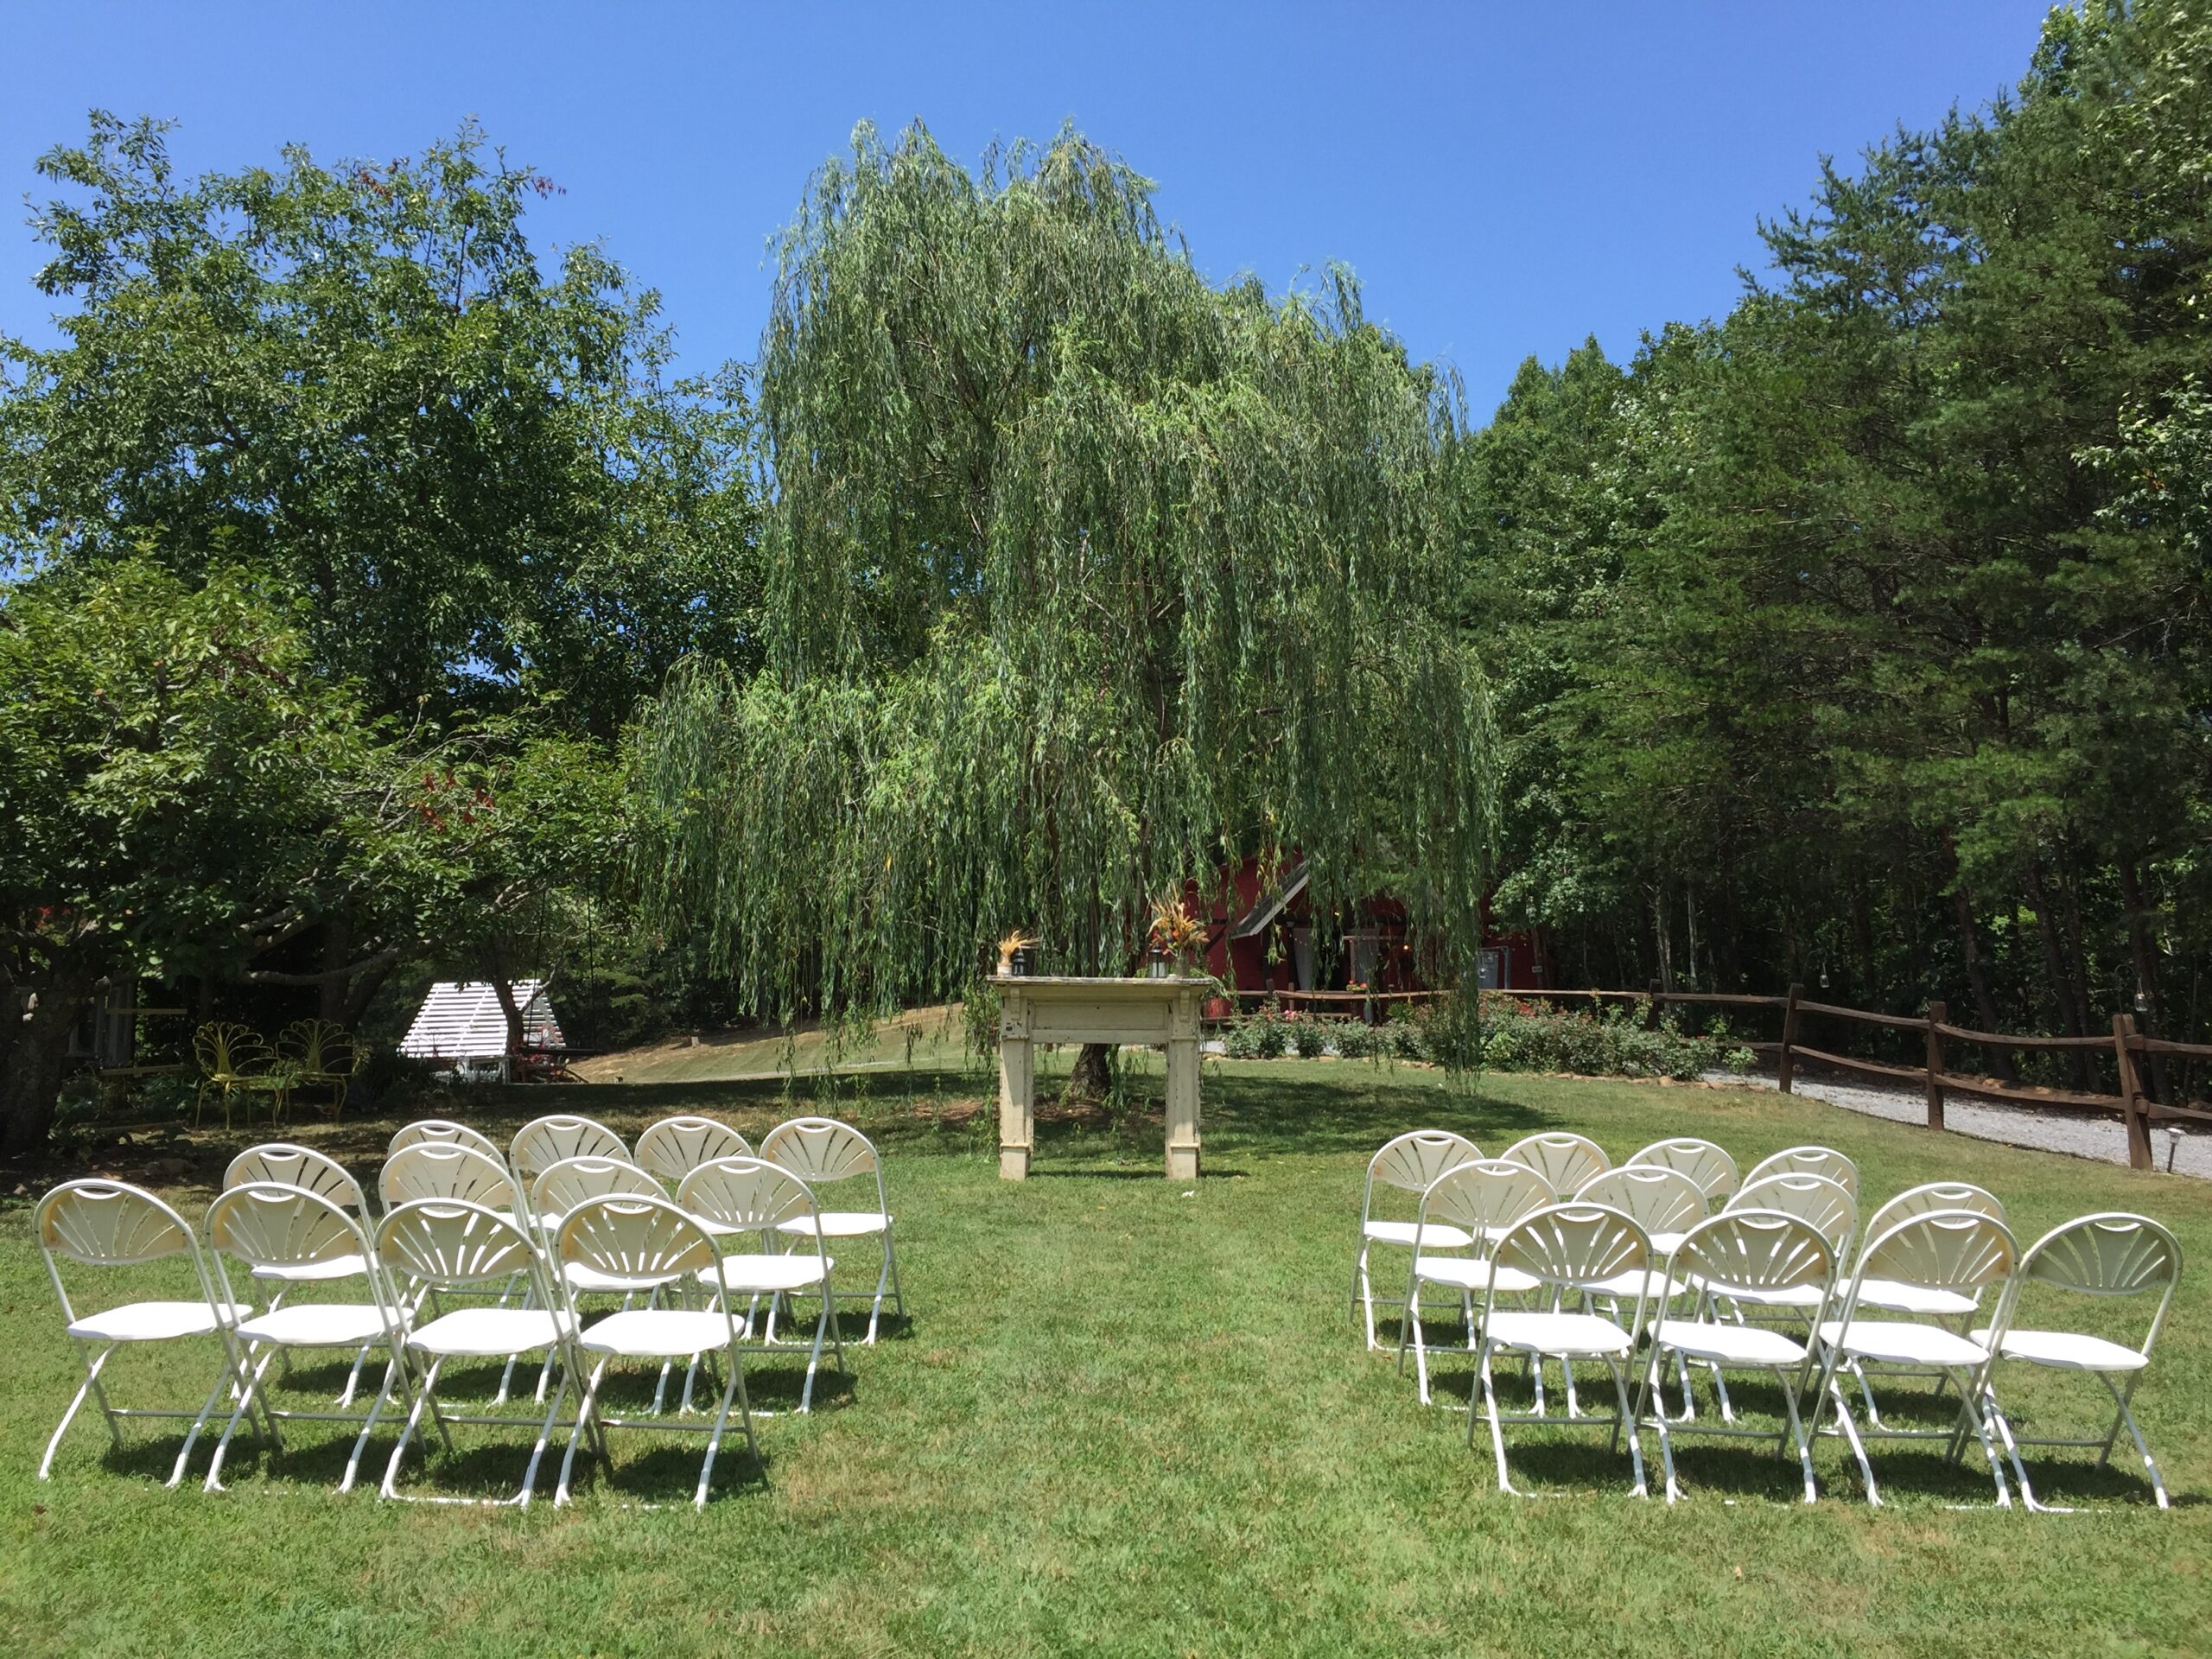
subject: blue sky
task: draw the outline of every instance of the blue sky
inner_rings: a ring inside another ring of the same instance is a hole
[[[512,158],[553,176],[567,193],[533,210],[533,234],[556,244],[597,238],[641,281],[662,289],[686,370],[753,354],[767,302],[765,240],[788,217],[810,172],[866,117],[891,130],[920,117],[954,155],[972,161],[990,139],[1048,136],[1068,117],[1160,184],[1160,203],[1211,276],[1256,272],[1274,290],[1325,260],[1346,261],[1363,279],[1370,315],[1394,327],[1417,355],[1456,364],[1481,415],[1529,353],[1554,361],[1590,333],[1623,356],[1647,327],[1725,313],[1739,289],[1735,268],[1760,259],[1755,220],[1806,198],[1823,151],[1847,157],[1898,124],[1929,125],[1955,103],[1975,106],[2018,79],[2046,7],[2037,0],[1864,0],[1716,4],[893,6],[645,4],[130,5],[0,3],[0,48],[12,62],[0,113],[0,183],[15,197],[37,193],[35,156],[81,131],[88,107],[176,118],[174,152],[189,172],[266,162],[289,139],[329,160],[406,155],[473,114]],[[48,340],[49,304],[29,285],[40,251],[18,225],[0,234],[0,331]]]

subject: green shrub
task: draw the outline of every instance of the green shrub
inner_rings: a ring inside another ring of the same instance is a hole
[[[1596,1011],[1563,1011],[1541,1001],[1491,998],[1483,1010],[1480,1039],[1481,1065],[1500,1071],[1554,1071],[1588,1075],[1693,1080],[1714,1068],[1746,1072],[1754,1062],[1751,1052],[1734,1041],[1719,1023],[1704,1035],[1683,1032],[1670,1015],[1650,1027],[1643,1005],[1618,1005]]]

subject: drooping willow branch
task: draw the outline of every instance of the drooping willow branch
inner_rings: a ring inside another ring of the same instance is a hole
[[[826,168],[787,237],[760,385],[777,475],[769,669],[748,682],[702,662],[677,675],[633,734],[634,778],[650,828],[640,849],[646,888],[664,924],[697,931],[755,1014],[873,1009],[961,992],[1008,926],[1034,926],[1056,971],[1125,972],[1142,945],[1147,897],[1185,877],[1209,883],[1249,855],[1268,870],[1301,856],[1325,912],[1388,890],[1450,969],[1472,958],[1491,833],[1495,747],[1478,665],[1433,611],[1446,559],[1438,447],[1454,419],[1446,387],[1360,316],[1356,287],[1339,273],[1325,302],[1207,285],[1151,214],[1148,184],[1071,134],[970,178],[918,130],[887,150],[863,130],[850,162]]]

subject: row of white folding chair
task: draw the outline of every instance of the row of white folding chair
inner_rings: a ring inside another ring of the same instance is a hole
[[[724,1349],[736,1369],[744,1322],[733,1311],[750,1265],[760,1265],[779,1285],[829,1281],[818,1235],[812,1263],[785,1253],[733,1259],[715,1249],[663,1262],[576,1243],[606,1244],[645,1210],[673,1215],[702,1241],[709,1236],[698,1217],[657,1193],[588,1197],[564,1220],[554,1243],[564,1272],[556,1282],[525,1222],[512,1211],[447,1197],[404,1201],[386,1215],[372,1246],[358,1215],[334,1199],[291,1184],[249,1180],[220,1193],[207,1216],[207,1250],[180,1215],[154,1195],[116,1182],[83,1181],[57,1188],[39,1207],[39,1236],[70,1334],[84,1351],[88,1373],[49,1442],[40,1474],[48,1478],[59,1442],[89,1392],[98,1395],[118,1446],[120,1419],[131,1415],[189,1416],[193,1421],[169,1483],[180,1481],[193,1446],[227,1384],[238,1402],[214,1452],[207,1487],[219,1491],[222,1459],[239,1426],[248,1422],[281,1450],[280,1421],[302,1418],[362,1423],[340,1490],[350,1489],[377,1420],[396,1391],[410,1403],[410,1423],[385,1473],[387,1496],[425,1404],[443,1427],[451,1418],[432,1404],[437,1368],[455,1353],[492,1357],[544,1349],[550,1359],[570,1338],[600,1357],[582,1420],[588,1418],[608,1358],[640,1354],[637,1340],[667,1321],[629,1318],[683,1310],[640,1308],[582,1327],[566,1283],[576,1275],[608,1288],[664,1289],[690,1275],[729,1329],[728,1338],[665,1350],[671,1359]],[[226,1364],[199,1413],[120,1409],[109,1402],[99,1375],[119,1344],[209,1335],[219,1337]],[[366,1414],[276,1409],[262,1386],[272,1357],[292,1349],[385,1347],[389,1357],[385,1381]],[[762,1160],[728,1160],[702,1167],[687,1179],[684,1199],[730,1230],[771,1230],[785,1219],[817,1213],[804,1181]],[[135,1302],[82,1317],[74,1310],[56,1256],[97,1267],[135,1266],[188,1254],[203,1300]],[[351,1257],[369,1293],[366,1302],[302,1302],[257,1316],[232,1293],[227,1262],[238,1259],[257,1277],[298,1284]],[[417,1304],[388,1282],[381,1262],[424,1284],[480,1286],[524,1274],[537,1293],[528,1306],[467,1309],[416,1325]],[[394,1249],[393,1230],[434,1222],[465,1234],[442,1255],[423,1240]],[[403,1357],[410,1345],[429,1357],[431,1368],[422,1395],[416,1395]],[[548,1414],[518,1502],[524,1502],[567,1385],[566,1376]],[[828,1328],[827,1316],[817,1324],[803,1409]],[[734,1368],[715,1433],[716,1443],[741,1376]],[[680,1427],[639,1424],[600,1414],[613,1426]]]
[[[753,1148],[734,1128],[701,1115],[680,1115],[657,1121],[640,1134],[634,1155],[612,1130],[589,1117],[555,1114],[534,1120],[518,1130],[505,1155],[479,1132],[456,1122],[428,1120],[404,1127],[392,1140],[392,1153],[419,1143],[464,1145],[507,1166],[516,1177],[524,1203],[530,1202],[531,1184],[553,1164],[580,1156],[634,1162],[673,1189],[693,1168],[721,1158],[753,1155]],[[781,1230],[794,1239],[817,1228],[831,1238],[877,1237],[880,1242],[880,1271],[874,1290],[837,1293],[845,1300],[869,1301],[869,1320],[863,1344],[875,1343],[887,1297],[901,1319],[906,1313],[897,1264],[893,1223],[884,1184],[880,1155],[867,1136],[849,1124],[820,1116],[802,1116],[778,1124],[762,1141],[759,1156],[791,1170],[815,1187],[867,1176],[874,1179],[877,1203],[873,1209],[823,1210]]]
[[[752,1157],[734,1157],[702,1163],[685,1174],[676,1195],[678,1206],[693,1212],[709,1235],[726,1241],[746,1233],[761,1234],[761,1249],[725,1257],[725,1294],[748,1300],[750,1313],[767,1297],[771,1310],[756,1351],[774,1350],[774,1311],[787,1296],[804,1293],[821,1301],[800,1409],[809,1410],[823,1341],[834,1322],[834,1287],[819,1206],[809,1185],[781,1166]],[[387,1160],[384,1181],[386,1205],[410,1200],[459,1198],[510,1216],[550,1248],[567,1215],[586,1201],[611,1197],[667,1198],[654,1173],[625,1159],[585,1155],[563,1159],[543,1168],[525,1194],[487,1154],[451,1142],[413,1144]],[[703,1172],[741,1166],[784,1177],[790,1190],[772,1213],[726,1202],[701,1208],[691,1202],[695,1182]],[[640,1284],[634,1274],[602,1275],[585,1263],[562,1268],[570,1294],[619,1294],[627,1306],[641,1293],[651,1296],[665,1286]],[[798,1247],[795,1250],[769,1251],[767,1240],[781,1236]],[[842,1367],[842,1333],[836,1333],[840,1370]],[[541,1396],[546,1388],[550,1363],[537,1386]],[[498,1403],[504,1400],[509,1379],[503,1376]],[[693,1378],[687,1375],[686,1403]]]
[[[1359,1230],[1352,1272],[1351,1306],[1363,1313],[1367,1345],[1377,1347],[1374,1327],[1375,1297],[1370,1274],[1371,1248],[1376,1243],[1410,1247],[1415,1240],[1413,1224],[1376,1215],[1376,1185],[1416,1193],[1425,1192],[1437,1177],[1455,1166],[1483,1157],[1474,1142],[1451,1131],[1410,1131],[1387,1142],[1370,1161],[1363,1192]],[[1820,1173],[1855,1193],[1859,1179],[1855,1163],[1833,1148],[1808,1146],[1787,1148],[1758,1162],[1748,1178],[1740,1177],[1736,1160],[1711,1141],[1679,1136],[1652,1143],[1634,1154],[1624,1166],[1671,1168],[1694,1182],[1708,1203],[1729,1198],[1744,1182],[1786,1173]],[[1564,1201],[1614,1166],[1603,1148],[1586,1136],[1565,1132],[1543,1132],[1522,1137],[1501,1154],[1501,1160],[1523,1164],[1541,1176],[1554,1198]],[[1471,1242],[1439,1230],[1425,1241],[1437,1249],[1465,1249]]]
[[[1476,1383],[1492,1431],[1501,1487],[1510,1491],[1497,1406],[1489,1360],[1500,1349],[1541,1357],[1616,1359],[1632,1353],[1648,1307],[1649,1343],[1633,1425],[1659,1433],[1669,1501],[1677,1495],[1671,1439],[1688,1421],[1668,1418],[1659,1385],[1669,1360],[1770,1373],[1781,1386],[1786,1419],[1777,1448],[1797,1450],[1808,1503],[1815,1495],[1808,1440],[1797,1403],[1811,1387],[1816,1430],[1827,1421],[1852,1445],[1870,1503],[1879,1503],[1865,1439],[1942,1440],[1955,1461],[1970,1435],[1980,1441],[2002,1506],[2010,1503],[1995,1441],[2001,1441],[2027,1503],[2036,1508],[2018,1446],[2096,1446],[2103,1465],[2124,1426],[2135,1444],[2161,1509],[2169,1497],[2130,1404],[2178,1284],[2181,1251],[2169,1230],[2139,1215],[2095,1214],[2061,1224],[2022,1253],[2001,1218],[1980,1208],[1932,1206],[1920,1192],[1892,1206],[1846,1280],[1840,1250],[1806,1217],[1758,1206],[1733,1208],[1694,1224],[1663,1260],[1631,1216],[1581,1201],[1533,1210],[1496,1236],[1485,1271]],[[1993,1379],[2007,1361],[2097,1376],[2111,1396],[2115,1414],[2102,1437],[2018,1439],[2003,1413]],[[1959,1389],[1960,1419],[1952,1429],[1858,1428],[1836,1373],[1854,1362],[1942,1378]],[[2091,1335],[2015,1325],[2020,1287],[2038,1283],[2093,1298],[2152,1297],[2155,1305],[2139,1346]],[[1709,1311],[1713,1301],[1795,1288],[1804,1291],[1811,1324],[1802,1342],[1777,1329],[1727,1322]],[[1936,1293],[1994,1308],[1989,1324],[1964,1334],[1936,1322],[1934,1295],[1897,1297],[1911,1318],[1864,1319],[1876,1287]],[[1532,1288],[1552,1294],[1549,1313],[1499,1309],[1497,1298]],[[1669,1318],[1669,1303],[1687,1285],[1710,1294],[1689,1319]],[[1638,1312],[1627,1324],[1596,1313],[1597,1304],[1626,1305],[1633,1296]],[[1696,1428],[1696,1433],[1768,1436],[1730,1422]],[[1541,1393],[1529,1421],[1592,1421],[1545,1417]],[[1581,1298],[1581,1313],[1563,1311],[1565,1292]]]

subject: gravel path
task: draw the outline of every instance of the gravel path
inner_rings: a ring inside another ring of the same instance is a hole
[[[1946,1101],[1946,1129],[1973,1137],[2126,1165],[2128,1161],[2125,1128],[2119,1120],[2031,1109],[1952,1096]],[[1847,1109],[1903,1122],[1925,1125],[1926,1103],[1923,1095],[1801,1077],[1794,1081],[1793,1091]],[[2175,1147],[2163,1125],[2152,1126],[2152,1149],[2158,1169],[2164,1170],[2170,1148],[2174,1153],[2173,1173],[2212,1180],[2212,1135],[2184,1132]],[[1706,1074],[1707,1082],[1771,1090],[1777,1086],[1773,1078],[1717,1071]]]

